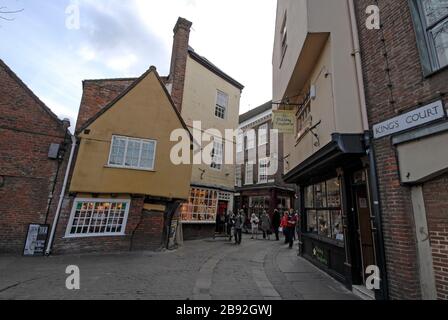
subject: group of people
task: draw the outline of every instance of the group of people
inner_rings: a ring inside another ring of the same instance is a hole
[[[283,234],[285,239],[285,244],[288,244],[292,250],[294,242],[296,238],[296,232],[298,232],[299,222],[299,214],[292,209],[289,209],[282,216],[279,210],[274,210],[272,217],[272,221],[269,214],[265,211],[259,216],[253,212],[251,215],[249,221],[252,239],[257,239],[261,230],[264,239],[270,240],[270,236],[274,234],[276,238],[276,241],[280,241],[280,234]],[[240,245],[242,240],[242,233],[247,220],[244,211],[240,210],[236,214],[230,213],[227,220],[228,231],[230,239],[230,241],[234,235],[236,245]]]

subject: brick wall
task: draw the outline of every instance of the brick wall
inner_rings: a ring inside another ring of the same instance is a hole
[[[88,120],[92,118],[100,111],[121,94],[137,79],[131,78],[129,79],[117,79],[95,80],[87,80],[83,82],[83,91],[78,118],[76,126],[76,130],[79,130]]]
[[[58,171],[58,160],[48,159],[48,151],[51,143],[64,144],[66,138],[66,127],[21,81],[0,59],[0,177],[3,182],[0,186],[0,253],[22,254],[29,223],[45,223],[50,197],[55,182],[57,190],[61,186],[63,178],[63,169]],[[56,191],[53,195],[52,206],[57,201],[58,194]],[[68,142],[64,148],[69,150],[70,146]],[[65,165],[61,163],[61,168]]]
[[[437,293],[439,299],[448,300],[448,173],[438,178],[425,184],[423,188],[430,238],[433,255],[434,268],[436,280]]]
[[[64,201],[57,229],[52,253],[58,255],[63,254],[67,254],[117,252],[124,252],[134,250],[153,250],[161,248],[163,233],[163,213],[143,213],[144,197],[133,197],[131,201],[125,236],[99,237],[73,238],[65,238],[66,230],[75,198],[74,196],[67,196]]]
[[[442,71],[427,78],[423,76],[413,25],[407,0],[388,1],[384,0],[376,1],[381,10],[382,30],[368,30],[365,26],[366,17],[365,10],[373,2],[369,0],[356,0],[359,32],[369,120],[371,126],[441,97],[440,93],[448,92],[448,71]],[[374,146],[376,152],[382,209],[385,246],[390,295],[391,299],[417,299],[421,297],[418,275],[415,234],[410,193],[410,189],[400,185],[396,153],[388,137],[375,141]],[[389,87],[389,76],[390,77],[391,91]],[[446,104],[447,99],[442,97]]]

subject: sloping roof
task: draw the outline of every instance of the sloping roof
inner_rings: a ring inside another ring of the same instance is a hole
[[[270,101],[266,103],[243,114],[239,116],[239,122],[240,124],[249,120],[254,117],[267,111],[272,109],[272,101]]]
[[[181,116],[172,99],[168,91],[167,90],[163,81],[159,75],[155,67],[151,66],[142,76],[138,78],[130,85],[120,94],[107,105],[104,107],[91,118],[81,127],[76,131],[76,134],[79,134],[87,128],[112,107],[127,94],[141,82],[147,76],[152,72],[154,73],[169,100],[171,105],[182,125],[185,130],[190,133],[186,124]],[[190,136],[192,138],[191,133]]]
[[[207,59],[205,57],[201,56],[195,52],[193,48],[189,47],[188,50],[190,57],[197,62],[206,68],[222,78],[227,81],[238,89],[243,90],[244,86],[240,83],[225,73],[221,70],[215,65]]]
[[[63,126],[63,120],[59,119],[57,115],[53,113],[51,109],[45,105],[45,103],[41,101],[27,85],[10,69],[2,59],[0,59],[0,67],[4,69],[7,74],[33,99],[48,115],[60,125]]]

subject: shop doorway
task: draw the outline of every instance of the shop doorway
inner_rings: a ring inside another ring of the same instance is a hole
[[[229,203],[226,201],[219,201],[218,204],[217,216],[216,227],[216,233],[221,234],[225,233],[225,229],[226,215],[228,211]]]
[[[366,283],[366,269],[370,266],[378,265],[376,263],[374,239],[373,234],[372,221],[368,191],[366,183],[354,186],[353,191],[355,208],[357,215],[357,230],[359,249],[358,250],[361,270],[359,270],[360,279],[362,279],[364,286]]]

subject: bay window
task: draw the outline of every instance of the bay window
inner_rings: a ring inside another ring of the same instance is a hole
[[[66,237],[81,237],[104,236],[115,236],[124,235],[130,206],[130,200],[92,199],[75,199],[68,225],[66,233]]]

